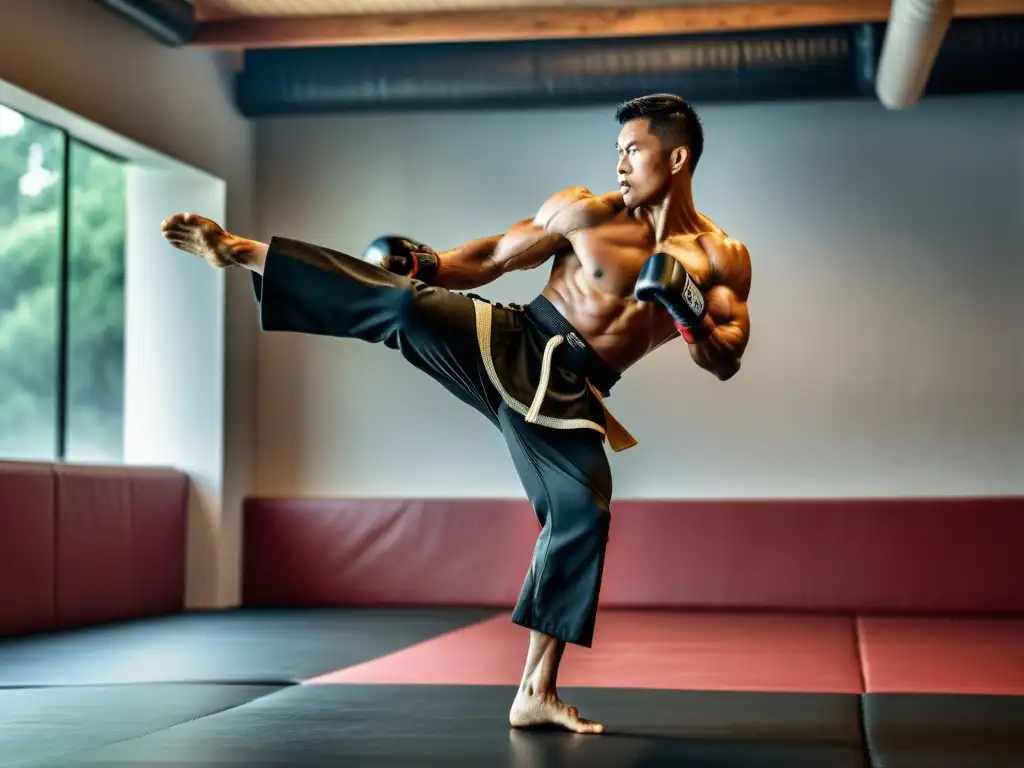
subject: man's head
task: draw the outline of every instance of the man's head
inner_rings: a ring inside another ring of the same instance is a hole
[[[631,208],[657,202],[665,196],[677,178],[689,179],[696,167],[703,149],[703,132],[698,115],[682,97],[668,94],[654,94],[637,98],[619,105],[615,116],[621,127],[617,144],[619,155],[617,172],[626,205]]]

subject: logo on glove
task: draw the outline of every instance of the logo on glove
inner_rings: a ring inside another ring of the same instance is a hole
[[[682,292],[683,299],[696,315],[700,316],[704,314],[705,303],[703,294],[687,273],[685,279],[685,283]]]

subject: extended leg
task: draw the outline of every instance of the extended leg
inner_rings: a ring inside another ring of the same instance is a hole
[[[478,350],[473,302],[469,297],[395,274],[344,253],[300,241],[275,237],[268,245],[235,236],[208,219],[192,214],[176,214],[163,223],[164,237],[179,249],[201,256],[214,267],[241,266],[251,270],[262,329],[357,339],[397,349],[408,361],[496,423],[496,408],[500,399],[487,378]]]
[[[519,415],[503,407],[499,412],[499,420],[517,470],[542,526],[530,567],[512,621],[530,629],[530,644],[520,688],[510,714],[510,723],[517,727],[546,724],[558,725],[582,733],[601,733],[604,726],[580,718],[576,709],[561,702],[557,692],[558,670],[566,642],[588,647],[592,643],[610,521],[611,473],[601,436],[587,429],[557,430],[526,423]]]

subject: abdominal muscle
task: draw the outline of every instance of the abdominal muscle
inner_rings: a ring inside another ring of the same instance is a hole
[[[611,274],[603,273],[601,277],[594,277],[591,269],[586,268],[576,253],[569,251],[560,255],[555,263],[548,283],[542,292],[603,360],[619,372],[623,372],[651,351],[676,335],[671,318],[654,303],[637,301],[632,292],[638,269],[613,269]]]

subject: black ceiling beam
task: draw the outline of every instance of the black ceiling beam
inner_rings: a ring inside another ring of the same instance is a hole
[[[170,46],[182,46],[194,39],[198,26],[194,6],[185,0],[94,0],[102,6],[114,12],[143,29],[159,41]]]

